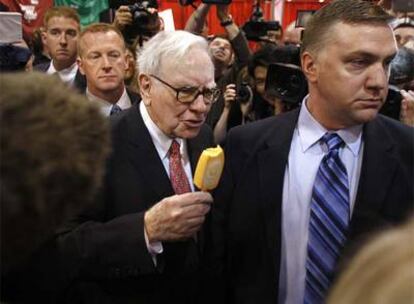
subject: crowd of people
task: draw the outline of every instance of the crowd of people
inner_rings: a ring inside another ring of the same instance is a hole
[[[388,1],[333,0],[314,13],[303,27],[289,26],[263,38],[253,52],[242,29],[234,22],[227,5],[215,5],[216,16],[226,34],[209,33],[207,18],[213,5],[201,2],[188,20],[184,30],[168,31],[158,15],[156,1],[138,1],[138,6],[120,5],[110,23],[97,20],[84,27],[85,17],[69,6],[53,6],[45,10],[40,29],[25,32],[25,40],[0,43],[0,86],[1,303],[316,303],[376,303],[380,297],[405,303],[414,302],[414,246],[409,237],[413,236],[414,186],[414,22],[411,15],[391,11]],[[225,166],[218,187],[209,193],[197,188],[192,181],[201,151],[218,144],[225,148]],[[361,293],[372,288],[368,296]],[[2,9],[13,9],[2,3]]]

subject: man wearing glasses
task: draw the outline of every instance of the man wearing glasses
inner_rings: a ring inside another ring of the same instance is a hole
[[[201,229],[212,202],[211,194],[194,189],[192,177],[200,152],[213,144],[212,132],[204,123],[207,114],[219,94],[214,79],[214,66],[209,56],[207,42],[202,38],[183,31],[170,32],[160,32],[145,45],[138,59],[139,71],[139,84],[142,101],[117,115],[111,117],[113,152],[109,160],[101,198],[93,208],[89,208],[63,229],[58,239],[60,248],[65,255],[66,261],[73,261],[71,270],[78,275],[72,296],[81,298],[87,303],[196,303],[199,289],[199,252],[203,250],[204,239]]]

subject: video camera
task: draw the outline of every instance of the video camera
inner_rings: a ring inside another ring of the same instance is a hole
[[[263,36],[267,36],[268,31],[280,31],[281,29],[280,23],[277,21],[248,21],[243,25],[242,29],[244,32],[248,40],[257,41],[261,41],[263,40]]]
[[[279,98],[291,109],[299,106],[301,102],[308,92],[308,88],[306,79],[300,67],[300,51],[299,47],[291,45],[278,47],[278,52],[274,54],[275,62],[277,63],[270,64],[268,69],[265,87],[266,94]]]
[[[396,57],[392,60],[390,70],[390,74],[388,95],[386,100],[383,106],[380,111],[381,114],[385,115],[394,119],[399,120],[400,118],[400,112],[402,97],[400,93],[400,89],[413,89],[411,88],[405,88],[405,85],[407,85],[414,80],[414,51],[410,49],[404,47],[399,49]]]

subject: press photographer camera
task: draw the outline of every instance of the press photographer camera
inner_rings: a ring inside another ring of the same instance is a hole
[[[391,63],[391,68],[389,83],[390,84],[387,98],[383,106],[379,112],[394,119],[399,120],[400,116],[402,96],[399,89],[414,90],[414,51],[407,48],[403,47],[398,50],[398,53]]]
[[[249,20],[244,24],[242,28],[248,40],[254,41],[271,42],[276,42],[269,38],[270,34],[274,32],[278,32],[281,37],[282,29],[278,21],[264,21],[263,17],[263,13],[260,7],[260,1],[257,1],[254,6],[252,14]]]
[[[240,85],[237,86],[236,95],[236,102],[237,102],[241,104],[245,104],[252,101],[253,95],[253,91],[251,87],[248,83],[247,81],[242,81]]]
[[[160,29],[160,20],[157,11],[158,5],[156,0],[138,0],[134,1],[121,1],[116,4],[121,4],[118,8],[116,12],[114,24],[122,31],[126,43],[131,45],[138,39],[142,40],[142,37],[149,38],[155,35]],[[141,46],[143,41],[138,41]]]
[[[268,96],[274,97],[280,99],[284,103],[288,110],[298,107],[308,91],[306,79],[300,67],[300,51],[299,47],[292,45],[288,45],[286,46],[279,47],[275,50],[273,63],[269,65],[266,80],[265,91]]]

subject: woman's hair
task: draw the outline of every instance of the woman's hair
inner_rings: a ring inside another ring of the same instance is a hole
[[[327,304],[367,304],[396,303],[398,304],[413,303],[414,299],[414,219],[403,226],[390,230],[384,231],[366,245],[355,257],[340,277],[328,298]]]
[[[101,182],[104,171],[104,164],[109,152],[109,128],[107,120],[100,112],[99,108],[87,101],[85,97],[77,94],[54,77],[34,72],[35,73],[17,73],[13,75],[0,75],[1,90],[0,101],[0,142],[1,146],[0,161],[1,183],[0,199],[1,213],[1,264],[3,269],[14,266],[31,253],[34,248],[53,233],[54,229],[75,212],[91,203]]]

